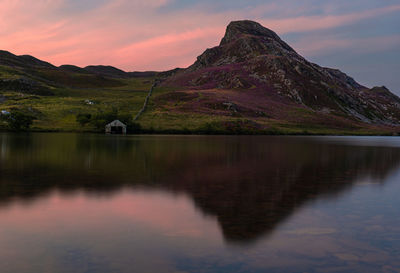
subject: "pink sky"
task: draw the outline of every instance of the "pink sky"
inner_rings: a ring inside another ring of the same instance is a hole
[[[0,49],[9,51],[17,55],[29,54],[57,65],[68,64],[83,66],[94,64],[106,64],[115,66],[128,71],[149,70],[163,70],[190,65],[205,49],[217,45],[222,37],[226,26],[231,20],[246,19],[253,19],[283,35],[294,33],[304,34],[304,38],[292,44],[295,49],[308,56],[341,47],[350,49],[367,41],[376,49],[399,46],[400,42],[400,35],[388,35],[385,39],[370,37],[353,39],[331,36],[317,39],[315,34],[311,35],[315,31],[331,30],[399,12],[400,5],[389,5],[366,10],[330,13],[327,6],[327,12],[309,14],[291,10],[290,4],[283,2],[281,6],[267,0],[265,4],[257,2],[244,8],[217,10],[209,1],[199,4],[195,2],[183,9],[171,8],[178,0],[112,0],[82,5],[77,8],[76,0],[37,0],[33,2],[25,0],[0,0]],[[313,44],[306,43],[309,37],[313,37]],[[281,16],[266,16],[275,12]]]

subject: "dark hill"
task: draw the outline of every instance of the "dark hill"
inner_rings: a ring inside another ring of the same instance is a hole
[[[98,66],[91,66],[84,68],[72,65],[64,65],[57,67],[49,63],[28,55],[17,56],[7,51],[0,51],[0,70],[7,71],[5,74],[0,73],[0,90],[4,90],[17,91],[21,93],[41,95],[49,95],[54,94],[49,89],[60,88],[82,88],[111,87],[122,86],[123,84],[120,79],[129,77],[129,74],[121,70],[112,67]]]
[[[11,53],[7,51],[4,51],[0,50],[0,65],[23,68],[54,68],[56,67],[47,62],[42,61],[34,57],[27,55],[18,56]]]
[[[73,65],[62,65],[58,67],[60,68],[58,69],[60,69],[67,72],[71,72],[85,74],[89,74],[91,73],[83,68]]]
[[[84,68],[84,70],[92,73],[100,75],[105,76],[116,78],[120,78],[129,77],[129,74],[126,72],[117,68],[110,66],[96,65],[98,66],[88,66]]]

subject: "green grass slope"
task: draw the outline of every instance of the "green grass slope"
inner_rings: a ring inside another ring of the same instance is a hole
[[[39,68],[34,71],[17,67],[11,67],[2,65],[0,69],[0,110],[10,111],[17,109],[37,117],[31,129],[35,130],[68,131],[92,131],[96,129],[91,125],[81,126],[76,120],[76,116],[81,113],[97,114],[117,110],[119,114],[134,116],[141,109],[144,100],[153,82],[153,78],[134,78],[112,79],[97,75],[63,71],[56,69]],[[7,129],[4,121],[0,123],[0,128]],[[42,94],[42,90],[50,90],[51,93]]]

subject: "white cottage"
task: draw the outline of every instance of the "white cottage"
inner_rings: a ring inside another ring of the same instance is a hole
[[[127,132],[127,127],[125,124],[118,120],[114,120],[114,121],[110,123],[105,126],[105,132],[108,134],[126,134]]]

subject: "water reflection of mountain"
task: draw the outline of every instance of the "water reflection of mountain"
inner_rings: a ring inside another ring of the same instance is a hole
[[[127,186],[139,186],[186,193],[193,198],[196,205],[202,212],[216,216],[226,239],[231,242],[250,242],[274,230],[276,226],[307,202],[323,196],[338,195],[361,179],[371,179],[382,184],[389,173],[400,165],[400,148],[330,144],[326,142],[307,138],[257,137],[137,137],[119,138],[87,135],[37,134],[29,136],[2,134],[0,138],[0,203],[3,207],[16,198],[26,200],[37,198],[55,189],[65,192],[79,190],[84,190],[90,193],[110,193]]]

